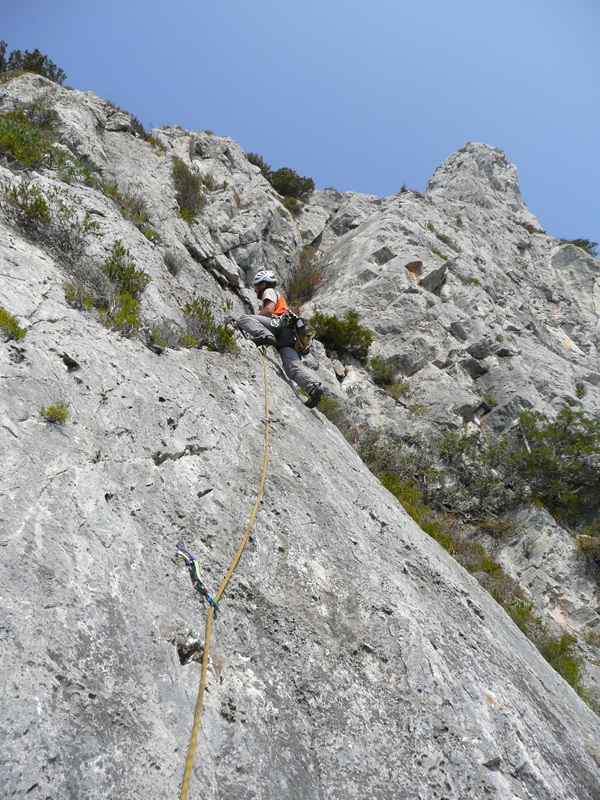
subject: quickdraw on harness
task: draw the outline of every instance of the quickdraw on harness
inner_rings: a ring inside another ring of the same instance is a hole
[[[190,570],[190,575],[195,589],[207,600],[209,604],[213,606],[216,613],[220,610],[217,601],[209,594],[208,590],[201,577],[199,571],[198,562],[188,550],[182,547],[177,547],[176,554],[183,558]]]
[[[312,344],[312,340],[315,336],[315,330],[308,322],[288,309],[282,316],[287,326],[292,332],[294,336],[294,347],[299,354],[306,355],[311,351]]]

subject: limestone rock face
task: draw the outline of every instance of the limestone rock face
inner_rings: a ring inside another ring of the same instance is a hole
[[[519,213],[524,211],[517,175],[516,167],[509,162],[503,152],[499,149],[474,143],[469,143],[459,151],[453,154],[438,168],[428,184],[427,194],[442,200],[463,202],[487,208],[501,207]]]
[[[4,193],[0,218],[0,303],[26,330],[25,338],[0,342],[0,679],[1,683],[0,778],[5,797],[89,799],[178,796],[193,716],[206,611],[175,548],[181,542],[196,555],[209,590],[216,591],[232,560],[256,499],[265,444],[264,369],[254,346],[241,339],[239,356],[195,349],[154,348],[103,325],[97,312],[70,307],[62,285],[71,277],[54,252],[14,224]],[[596,800],[600,795],[600,721],[548,664],[480,585],[413,522],[321,412],[307,410],[270,352],[267,358],[270,416],[269,474],[251,539],[224,597],[213,630],[208,685],[190,796],[211,799],[466,798]],[[25,74],[0,86],[0,110],[44,97],[60,115],[62,145],[94,174],[91,182],[78,174],[67,183],[49,165],[25,175],[0,167],[3,187],[29,183],[47,193],[56,188],[67,207],[98,222],[85,257],[101,263],[118,239],[150,280],[140,302],[147,328],[165,320],[183,331],[183,307],[194,296],[210,299],[218,317],[225,300],[232,316],[249,308],[248,274],[265,265],[288,277],[302,246],[312,240],[326,263],[326,281],[312,304],[339,314],[355,306],[375,337],[373,352],[395,359],[427,413],[418,420],[378,390],[360,365],[333,363],[316,344],[313,363],[331,393],[361,422],[423,430],[472,424],[504,429],[522,406],[549,409],[581,379],[591,389],[575,402],[597,411],[597,313],[579,294],[597,293],[597,262],[515,221],[528,219],[512,169],[491,147],[469,145],[465,165],[449,160],[424,198],[409,192],[387,199],[319,192],[295,221],[233,140],[171,127],[155,131],[149,142],[135,136],[125,115],[97,98]],[[547,560],[564,549],[556,527],[552,547],[536,537],[526,564],[516,543],[507,547],[505,562],[541,598],[567,574]],[[174,154],[204,179],[205,207],[191,226],[178,215],[171,165]],[[124,215],[106,187],[144,201],[150,226],[161,238],[149,238]],[[41,409],[59,401],[69,408],[65,424],[49,423]],[[597,595],[579,583],[566,614],[586,595],[588,627]],[[481,403],[482,386],[500,400],[493,411]],[[490,205],[477,201],[481,180],[491,184]]]
[[[337,237],[334,215],[317,240],[327,280],[310,304],[334,314],[335,309],[359,308],[362,323],[375,334],[371,354],[386,358],[410,384],[410,391],[396,403],[372,385],[367,370],[357,370],[338,387],[354,402],[354,420],[404,433],[419,431],[427,438],[433,433],[464,428],[499,434],[516,425],[520,412],[532,409],[553,417],[562,407],[571,407],[595,418],[600,412],[599,373],[600,261],[576,246],[549,238],[522,202],[515,169],[500,150],[472,142],[448,158],[431,179],[425,196],[407,190],[381,201],[353,196],[339,206],[370,210],[354,217],[358,223]],[[583,568],[573,536],[561,529],[562,548],[550,548],[541,567],[538,562],[515,563],[515,554],[525,541],[544,541],[546,528],[538,514],[518,518],[518,547],[508,544],[504,561],[548,620],[579,639],[581,652],[587,660],[587,680],[598,692],[598,654],[585,643],[600,631],[600,597],[596,580]],[[321,206],[320,193],[315,193],[310,205]],[[548,569],[552,576],[552,591],[540,588],[548,585]]]

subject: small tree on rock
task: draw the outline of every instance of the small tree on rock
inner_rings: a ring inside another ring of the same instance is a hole
[[[7,60],[6,55],[7,43],[1,40],[0,45],[0,72],[7,72],[17,70],[22,70],[39,74],[59,84],[63,84],[67,77],[66,73],[45,55],[40,52],[37,48],[33,51],[25,50],[24,53],[19,50],[12,51]]]
[[[314,190],[315,186],[312,178],[305,177],[301,177],[293,170],[287,167],[283,167],[272,173],[270,182],[277,192],[284,197],[292,197],[305,201]]]

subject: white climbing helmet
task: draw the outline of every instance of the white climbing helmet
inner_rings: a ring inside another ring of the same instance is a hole
[[[277,283],[277,277],[273,271],[269,270],[262,270],[257,272],[253,280],[252,285],[254,286],[264,282],[275,284]]]

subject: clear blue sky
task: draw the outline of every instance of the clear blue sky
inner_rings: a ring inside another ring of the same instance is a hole
[[[0,34],[10,50],[38,48],[67,73],[67,84],[81,90],[90,90],[135,114],[146,126],[171,124],[233,137],[246,152],[258,152],[274,169],[284,165],[314,179],[317,188],[332,187],[385,196],[396,193],[402,185],[422,191],[435,169],[450,153],[472,140],[502,148],[517,167],[524,200],[551,236],[600,240],[600,0],[277,0],[102,0],[18,0],[2,10]]]

